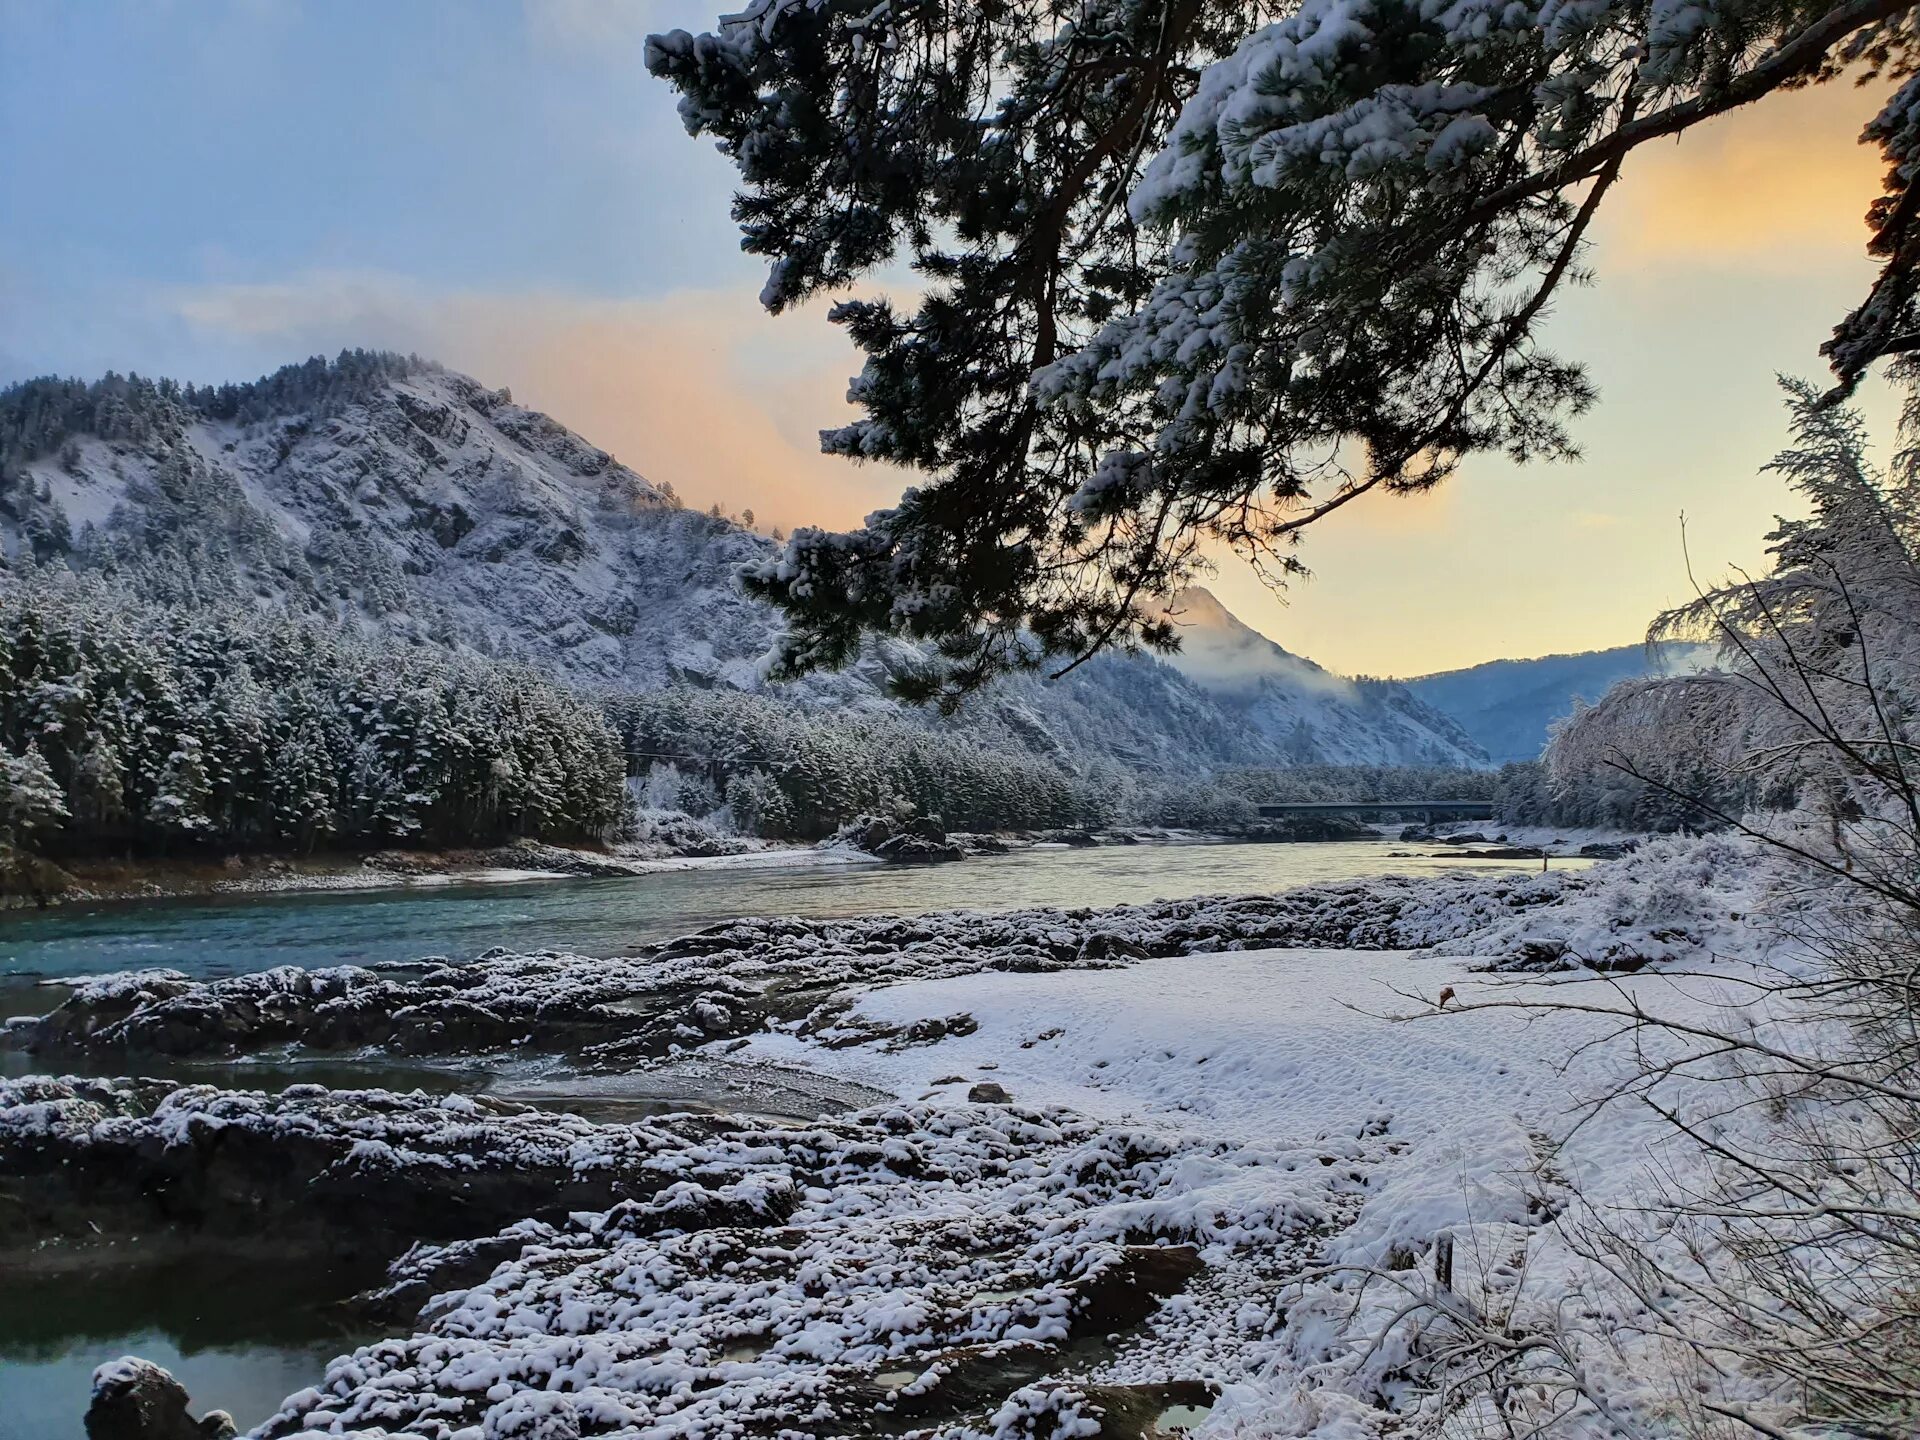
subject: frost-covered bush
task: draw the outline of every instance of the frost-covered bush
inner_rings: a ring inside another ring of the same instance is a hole
[[[1765,936],[1755,934],[1781,870],[1776,858],[1756,842],[1741,836],[1713,835],[1701,837],[1658,837],[1625,856],[1578,876],[1556,903],[1494,912],[1470,935],[1434,946],[1434,952],[1542,962],[1560,961],[1605,969],[1634,968],[1649,962],[1757,952]]]

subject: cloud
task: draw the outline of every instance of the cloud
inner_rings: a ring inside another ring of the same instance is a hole
[[[605,301],[554,293],[437,292],[386,274],[318,273],[275,284],[193,286],[168,292],[164,304],[208,340],[240,341],[288,360],[356,345],[421,353],[492,386],[508,386],[519,402],[545,411],[648,477],[669,482],[689,503],[753,509],[761,525],[849,524],[898,496],[908,477],[893,467],[860,466],[818,453],[817,430],[851,417],[844,390],[860,359],[817,305],[774,320],[747,295],[724,291],[682,291],[655,299]]]
[[[1880,93],[1837,82],[1775,95],[1687,131],[1670,145],[1645,145],[1628,160],[1618,190],[1601,210],[1601,265],[1617,260],[1786,270],[1821,255],[1860,256],[1866,240],[1863,213],[1882,187],[1883,165],[1877,147],[1860,144],[1860,132],[1885,101]]]

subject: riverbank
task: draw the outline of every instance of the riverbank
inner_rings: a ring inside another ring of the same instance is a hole
[[[661,853],[657,850],[584,849],[529,842],[499,847],[431,851],[327,852],[298,856],[276,854],[123,858],[76,857],[41,863],[42,876],[34,889],[0,894],[0,910],[21,910],[75,904],[205,896],[393,889],[428,886],[497,884],[565,877],[638,875],[708,864],[795,864],[817,855],[822,864],[845,858],[803,847],[783,847],[745,840],[737,850],[718,854]]]
[[[848,865],[953,858],[1026,849],[1094,848],[1102,845],[1203,843],[1236,838],[1195,831],[1155,828],[946,836],[941,832],[925,852],[891,856],[840,838],[813,844],[718,835],[692,824],[652,840],[588,849],[528,841],[486,848],[212,856],[63,858],[57,863],[32,859],[33,881],[0,891],[0,912],[67,905],[192,897],[497,885],[549,879],[622,878],[689,870]]]
[[[0,1174],[10,1178],[9,1246],[81,1248],[134,1233],[377,1237],[397,1261],[360,1306],[389,1335],[317,1371],[261,1433],[273,1436],[473,1426],[498,1434],[873,1432],[897,1428],[1012,1435],[1094,1420],[1108,1436],[1163,1435],[1173,1418],[1299,1435],[1338,1420],[1363,1437],[1393,1426],[1392,1350],[1375,1365],[1345,1360],[1380,1308],[1338,1268],[1429,1276],[1440,1235],[1565,1277],[1553,1220],[1569,1202],[1568,1173],[1626,1184],[1642,1134],[1590,1124],[1563,1146],[1569,1099],[1616,1062],[1577,1019],[1531,1026],[1517,1014],[1447,1011],[1491,996],[1703,993],[1727,968],[1758,889],[1753,857],[1735,842],[1664,843],[1645,855],[1584,871],[1378,878],[1288,893],[1093,909],[731,922],[617,959],[505,954],[398,970],[283,971],[198,982],[154,975],[97,981],[14,1037],[52,1069],[77,1051],[117,1058],[133,1074],[151,1054],[307,1053],[560,1057],[578,1093],[701,1064],[737,1083],[769,1067],[839,1079],[860,1110],[799,1099],[783,1118],[754,1119],[742,1106],[612,1125],[532,1110],[507,1098],[294,1087],[277,1094],[118,1081],[0,1083]],[[1608,980],[1489,975],[1487,963],[1563,969],[1584,957],[1610,963]],[[1455,1285],[1498,1286],[1463,1260]]]

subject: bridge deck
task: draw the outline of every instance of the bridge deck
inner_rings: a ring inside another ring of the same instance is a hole
[[[1468,800],[1419,800],[1355,802],[1335,801],[1262,804],[1257,807],[1259,814],[1267,819],[1290,816],[1344,814],[1351,815],[1375,815],[1393,813],[1444,814],[1464,819],[1493,819],[1492,801]]]

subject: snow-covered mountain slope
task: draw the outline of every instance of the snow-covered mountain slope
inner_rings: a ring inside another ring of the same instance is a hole
[[[778,692],[809,707],[885,707],[888,669],[913,659],[908,646],[875,643],[849,671],[770,688],[760,669],[781,623],[775,611],[739,591],[734,576],[776,543],[730,520],[683,508],[669,485],[651,482],[547,417],[514,404],[510,396],[420,359],[352,351],[288,368],[251,385],[198,388],[111,376],[100,382],[33,381],[0,393],[0,551],[12,566],[36,559],[116,572],[144,594],[174,599],[232,599],[334,613],[345,623],[533,663],[587,688],[647,689],[675,682]],[[1298,672],[1274,671],[1251,700],[1148,657],[1107,656],[1054,685],[1026,678],[997,685],[960,721],[1068,760],[1102,756],[1152,771],[1308,760],[1378,763],[1475,763],[1481,757],[1439,718],[1376,686],[1340,680],[1254,637]],[[1221,629],[1241,626],[1216,605]]]
[[[755,683],[754,660],[771,642],[773,618],[738,596],[732,576],[768,543],[725,521],[681,508],[672,496],[550,420],[464,377],[421,366],[401,373],[324,377],[325,383],[222,417],[219,404],[149,403],[145,417],[116,426],[112,410],[24,468],[42,507],[40,531],[66,529],[78,564],[134,564],[145,584],[164,587],[178,576],[215,589],[233,583],[260,598],[328,605],[383,629],[551,665],[578,682],[650,686],[672,678],[744,686]],[[25,535],[4,538],[15,553]]]
[[[1552,724],[1572,713],[1579,701],[1595,702],[1620,681],[1700,669],[1712,663],[1712,647],[1674,643],[1652,649],[1642,644],[1574,654],[1560,654],[1525,660],[1497,660],[1480,665],[1406,680],[1403,685],[1422,701],[1453,715],[1495,761],[1533,759],[1543,750]]]
[[[1196,586],[1179,593],[1169,611],[1181,636],[1181,649],[1170,662],[1258,733],[1279,744],[1294,763],[1418,763],[1442,765],[1485,765],[1487,757],[1474,738],[1449,715],[1427,703],[1399,682],[1344,678],[1292,653],[1240,621],[1207,590]]]

